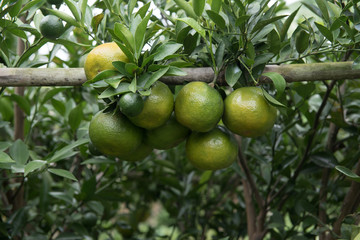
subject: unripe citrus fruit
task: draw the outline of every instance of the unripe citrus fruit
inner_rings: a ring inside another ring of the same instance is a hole
[[[39,27],[40,29],[41,34],[45,37],[51,39],[55,39],[59,37],[64,33],[65,29],[61,19],[53,15],[47,15],[41,19]]]
[[[126,93],[121,96],[118,103],[120,110],[122,113],[129,117],[134,117],[140,114],[144,107],[144,102],[141,96],[135,93],[131,92],[127,93]]]
[[[146,143],[156,149],[163,149],[161,150],[169,149],[176,146],[186,139],[190,132],[190,130],[184,126],[177,122],[177,121],[174,115],[172,115],[168,121],[163,125],[154,129],[146,130]]]
[[[228,167],[236,160],[237,156],[238,149],[238,145],[235,139],[230,132],[226,131],[223,127],[217,127],[208,132],[192,132],[187,140],[186,145],[186,155],[191,164],[198,168],[202,170],[216,170]]]
[[[93,212],[88,212],[83,215],[83,217],[82,222],[85,227],[90,228],[94,227],[96,225],[97,221],[97,215]]]
[[[223,122],[228,129],[237,134],[246,137],[256,137],[264,134],[273,127],[276,120],[277,112],[276,108],[269,104],[263,95],[262,90],[256,87],[242,87],[244,88],[239,88],[232,92],[225,100],[225,109],[223,117]]]
[[[134,117],[129,117],[130,120],[136,125],[143,128],[148,129],[152,129],[160,126],[164,124],[170,117],[173,110],[174,102],[174,98],[172,93],[166,84],[158,81],[151,87],[151,94],[145,98],[143,110],[142,109],[141,113]]]
[[[93,79],[96,75],[102,71],[107,70],[115,70],[115,68],[112,64],[113,61],[117,61],[128,62],[128,58],[126,56],[114,41],[109,43],[105,43],[98,46],[91,50],[87,56],[84,67],[86,77],[89,80]]]
[[[144,143],[141,143],[139,147],[137,148],[132,152],[127,154],[123,154],[119,155],[119,159],[125,161],[133,162],[140,161],[144,159],[148,156],[150,155],[153,150],[154,149],[150,146]]]
[[[126,116],[117,111],[115,113],[111,112],[105,112],[101,111],[95,115],[92,119],[90,123],[89,130],[89,136],[91,141],[96,148],[102,153],[111,156],[118,156],[131,153],[135,151],[140,145],[143,139],[143,130],[140,128],[132,124],[126,117]]]
[[[203,82],[191,82],[184,86],[179,92],[175,100],[175,115],[178,122],[192,130],[192,131],[205,132],[209,131],[215,127],[219,121],[223,113],[224,106],[223,101],[220,94],[213,88]]]

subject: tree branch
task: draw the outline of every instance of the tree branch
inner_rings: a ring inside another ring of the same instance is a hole
[[[86,80],[85,74],[83,68],[0,68],[0,86],[81,86]],[[360,79],[360,69],[352,69],[353,62],[332,62],[330,63],[293,64],[283,65],[267,65],[264,70],[264,72],[276,72],[282,75],[287,82],[316,81],[333,80]],[[214,73],[211,67],[203,67],[199,68],[183,68],[182,70],[186,72],[186,76],[170,76],[162,77],[160,80],[168,84],[181,84],[185,82],[200,81],[211,83],[214,78]],[[261,76],[259,80],[260,83],[268,83],[272,81],[269,78]],[[225,85],[226,83],[222,74],[217,81],[221,85]]]

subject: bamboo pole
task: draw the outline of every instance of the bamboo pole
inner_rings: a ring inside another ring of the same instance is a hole
[[[83,68],[71,68],[67,69],[63,68],[0,68],[0,86],[81,86],[86,80]],[[264,72],[276,72],[282,75],[287,82],[295,82],[335,80],[360,79],[360,69],[352,69],[353,62],[335,62],[333,63],[321,63],[299,64],[277,65],[266,65]],[[167,84],[181,84],[185,82],[198,81],[210,82],[213,80],[214,76],[212,69],[208,67],[204,67],[202,68],[186,68],[182,69],[188,74],[185,76],[167,76],[160,79]],[[268,82],[267,77],[260,77],[260,82]]]

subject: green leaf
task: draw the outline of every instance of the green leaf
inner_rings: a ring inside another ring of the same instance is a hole
[[[76,141],[75,141],[64,147],[59,150],[56,151],[54,155],[47,160],[50,163],[56,162],[61,160],[69,156],[74,155],[68,153],[73,149],[77,147],[88,143],[89,141],[89,139],[80,139]]]
[[[360,69],[360,56],[359,56],[353,61],[352,68],[353,69]]]
[[[275,87],[277,91],[277,95],[278,99],[284,92],[286,87],[286,82],[282,75],[278,73],[274,72],[266,72],[268,73],[263,73],[262,75],[267,77],[271,79],[274,84]]]
[[[105,158],[92,158],[87,160],[86,160],[81,163],[81,165],[92,164],[115,164],[117,163],[113,160],[107,158],[103,159]]]
[[[222,1],[223,0],[212,0],[211,5],[211,10],[217,13],[219,13],[221,7]]]
[[[226,31],[226,23],[222,16],[219,14],[211,10],[208,10],[206,11],[211,20],[216,24],[216,26],[225,31]]]
[[[42,0],[34,0],[27,2],[22,8],[19,13],[20,14],[28,10],[34,6],[40,3],[42,3],[42,4],[46,1]]]
[[[193,9],[196,14],[196,15],[200,17],[202,15],[205,5],[205,0],[196,0],[194,1],[193,2]]]
[[[12,159],[11,158],[9,155],[4,152],[0,152],[0,163],[14,163],[16,162]]]
[[[52,14],[60,18],[66,22],[72,25],[77,27],[81,27],[80,23],[78,22],[68,14],[64,12],[58,10],[52,9],[47,9],[47,11],[48,11]]]
[[[91,26],[93,30],[94,33],[97,33],[98,29],[98,27],[103,18],[104,18],[104,14],[102,13],[101,13],[97,15],[92,18],[91,22]]]
[[[360,176],[356,174],[349,169],[343,166],[338,166],[340,165],[336,166],[335,167],[336,171],[337,170],[352,180],[357,181],[355,182],[360,182]]]
[[[196,19],[198,18],[196,14],[190,4],[184,0],[174,0],[174,1],[180,8],[184,10],[187,16],[193,18],[191,19]]]
[[[276,107],[281,107],[286,108],[286,106],[281,103],[274,98],[263,89],[262,90],[263,94],[265,98],[269,103],[270,104]]]
[[[81,20],[83,24],[85,19],[86,14],[87,4],[87,0],[82,0],[81,3]]]
[[[169,67],[168,65],[167,67],[159,69],[158,71],[154,72],[146,83],[144,87],[146,88],[144,89],[147,89],[151,87],[153,83],[154,83],[164,75],[168,71]]]
[[[138,15],[142,18],[143,18],[145,17],[148,10],[150,6],[150,3],[152,2],[148,2],[148,3],[142,6],[137,12],[135,16]]]
[[[10,98],[11,100],[16,102],[21,109],[27,114],[25,115],[30,115],[31,109],[31,105],[29,101],[26,97],[19,95],[15,94],[11,94]]]
[[[309,44],[310,35],[309,35],[306,31],[302,30],[296,34],[295,43],[297,52],[300,54],[302,53],[308,48]]]
[[[324,26],[316,22],[315,23],[315,24],[323,36],[325,36],[328,40],[332,42],[333,40],[333,36],[331,31]]]
[[[17,0],[15,4],[14,4],[10,7],[11,9],[9,11],[10,16],[12,17],[16,17],[19,13],[21,9],[23,2],[23,0]]]
[[[280,37],[276,30],[274,28],[267,36],[267,42],[269,46],[269,51],[275,54],[279,53],[279,52],[281,48],[281,44]]]
[[[118,22],[116,22],[114,26],[114,32],[115,36],[119,38],[119,40],[125,44],[129,50],[130,51],[134,53],[136,48],[135,47],[135,42],[134,37],[128,28],[124,25]]]
[[[111,77],[117,75],[119,75],[119,72],[115,70],[105,70],[97,74],[94,78],[87,81],[82,85],[84,86],[88,86],[89,84],[97,82]],[[114,63],[113,64],[114,66]]]
[[[175,66],[169,66],[169,70],[166,72],[166,76],[185,76],[188,74],[180,68],[179,68]]]
[[[27,61],[30,56],[34,53],[38,51],[42,46],[48,42],[48,39],[46,38],[40,38],[38,41],[34,42],[34,44],[29,47],[20,57],[16,63],[15,66],[20,67],[23,62]]]
[[[64,0],[66,4],[70,10],[77,21],[80,22],[81,20],[79,12],[77,8],[77,5],[73,2],[71,1],[73,0]]]
[[[68,118],[68,121],[71,128],[74,132],[78,129],[83,118],[83,107],[80,103],[80,105],[78,105],[70,111]]]
[[[227,83],[230,87],[233,87],[239,79],[242,73],[242,71],[236,63],[233,63],[226,67],[225,78],[225,79]]]
[[[104,81],[108,84],[113,88],[116,89],[119,85],[122,80],[122,78],[116,77],[114,78],[105,79]]]
[[[127,57],[128,58],[130,62],[135,62],[134,55],[126,46],[117,40],[114,40],[117,44],[119,47]]]
[[[337,162],[337,161],[333,154],[328,152],[318,152],[309,156],[309,159],[316,164],[321,167],[326,168],[333,168],[336,166]]]
[[[251,33],[255,33],[257,31],[262,29],[266,26],[274,22],[287,16],[288,15],[283,15],[279,16],[276,16],[272,18],[260,21],[255,25],[251,32]]]
[[[218,46],[215,53],[215,62],[218,69],[220,69],[222,67],[224,58],[225,50],[225,44],[222,40]]]
[[[164,59],[166,57],[173,54],[177,51],[182,47],[182,44],[172,42],[168,42],[160,46],[155,53],[153,58],[155,62],[156,61],[160,61]]]
[[[29,154],[28,147],[21,139],[17,139],[10,148],[9,151],[11,157],[17,164],[22,165],[26,164],[26,163],[29,158]]]
[[[322,16],[327,24],[328,23],[330,22],[329,17],[329,15],[327,7],[327,1],[325,0],[315,0],[321,12]]]
[[[56,95],[61,92],[67,89],[70,89],[68,88],[62,87],[64,88],[51,88],[40,101],[42,105],[43,104],[47,102],[47,101],[51,99]]]
[[[108,98],[117,95],[122,94],[128,92],[130,92],[129,87],[130,83],[126,82],[121,82],[117,88],[116,89],[110,88],[108,88],[99,95],[99,98]]]
[[[136,59],[138,59],[139,58],[143,48],[145,40],[146,34],[147,25],[149,21],[152,14],[152,11],[150,11],[150,12],[140,23],[137,27],[135,33],[135,51]]]
[[[0,151],[3,151],[7,149],[11,146],[11,143],[9,142],[0,142]]]
[[[188,17],[184,18],[178,18],[177,20],[181,21],[185,23],[191,27],[197,32],[205,39],[206,37],[206,33],[205,29],[200,26],[197,21],[196,22],[193,18],[189,18]]]
[[[285,38],[288,32],[288,30],[291,24],[295,17],[301,6],[299,8],[289,15],[289,16],[285,21],[281,29],[280,34],[280,38],[282,42]]]
[[[25,169],[24,174],[25,177],[31,172],[43,167],[47,162],[42,160],[36,160],[32,161],[25,165]]]
[[[128,88],[129,88],[130,91],[134,93],[137,91],[137,79],[138,78],[134,77],[131,82]]]
[[[66,178],[76,181],[77,181],[77,180],[73,174],[69,171],[62,169],[49,168],[47,169],[50,173]]]

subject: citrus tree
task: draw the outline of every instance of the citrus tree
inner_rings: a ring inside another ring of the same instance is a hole
[[[360,235],[358,208],[360,203],[359,84],[358,80],[347,80],[349,73],[359,69],[360,13],[358,1],[336,0],[305,1],[289,5],[285,1],[223,0],[118,1],[54,0],[2,0],[0,4],[0,74],[5,69],[36,68],[39,73],[46,68],[57,68],[70,74],[84,67],[83,86],[33,87],[15,87],[2,85],[0,92],[0,212],[0,239],[291,239],[358,239]],[[306,77],[308,81],[289,81],[297,74]],[[205,71],[210,68],[212,77],[204,82]],[[321,74],[332,72],[327,80]],[[196,70],[187,75],[189,68]]]

